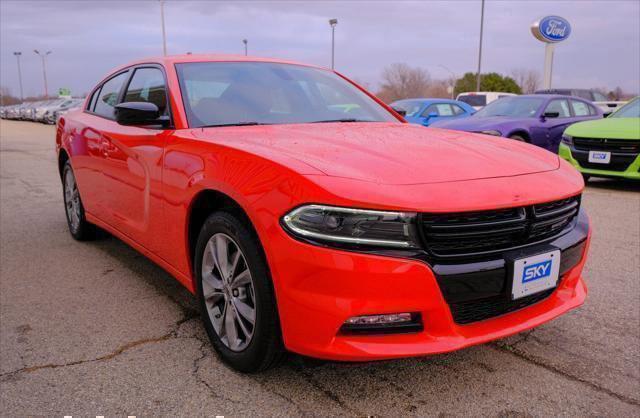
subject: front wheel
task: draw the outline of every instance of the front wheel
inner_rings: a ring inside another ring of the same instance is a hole
[[[226,212],[218,212],[209,216],[201,229],[195,251],[195,272],[198,284],[198,299],[205,328],[213,346],[223,360],[236,370],[244,372],[255,372],[267,369],[277,362],[282,356],[283,350],[275,299],[270,275],[255,233],[234,215]]]
[[[74,239],[81,241],[95,239],[96,230],[95,226],[86,220],[84,207],[82,203],[74,174],[70,162],[68,161],[64,164],[63,175],[63,194],[67,221],[70,232]]]
[[[509,138],[515,140],[522,142],[527,142],[525,137],[521,135],[517,134],[512,134],[514,135],[510,135]]]

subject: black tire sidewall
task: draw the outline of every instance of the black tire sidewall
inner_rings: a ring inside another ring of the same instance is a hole
[[[276,305],[271,277],[258,240],[254,233],[248,228],[235,216],[226,212],[216,212],[209,216],[201,229],[196,245],[194,259],[194,274],[197,280],[197,296],[203,322],[207,333],[212,344],[224,361],[237,370],[245,372],[255,372],[268,367],[276,352],[280,350],[281,339]],[[233,239],[240,248],[250,269],[255,296],[256,310],[256,321],[252,339],[244,350],[237,352],[230,350],[220,339],[214,329],[208,314],[203,295],[201,267],[204,250],[209,239],[216,233],[224,233]]]
[[[69,161],[64,164],[62,180],[63,194],[63,199],[65,211],[65,215],[70,233],[75,240],[86,240],[92,238],[94,233],[93,225],[88,223],[86,219],[84,207],[81,199],[79,196],[80,214],[80,218],[77,229],[74,231],[67,208],[66,193],[66,179],[69,174],[73,175],[76,186],[78,189],[77,179]]]

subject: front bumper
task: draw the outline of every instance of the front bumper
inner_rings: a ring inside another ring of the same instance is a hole
[[[580,161],[587,161],[588,157],[588,151],[580,151],[561,142],[559,149],[559,155],[573,166],[579,171],[584,174],[591,175],[598,177],[610,177],[623,178],[635,180],[640,180],[640,155],[636,154],[622,154],[612,153],[612,160],[615,164],[614,169],[608,169],[604,164],[602,169],[598,169],[590,167],[583,167]]]
[[[573,250],[572,260],[565,267],[557,288],[547,297],[529,306],[497,316],[462,325],[454,320],[452,305],[469,296],[464,290],[477,290],[482,297],[507,297],[507,265],[503,258],[461,265],[440,265],[411,258],[404,258],[399,252],[395,257],[344,251],[316,246],[294,240],[282,231],[273,237],[288,249],[270,261],[277,297],[285,346],[291,351],[317,358],[350,361],[361,361],[427,355],[451,351],[515,334],[544,323],[582,304],[587,292],[581,273],[588,249],[590,232],[587,217],[582,213],[572,231],[547,243],[562,249],[564,259]],[[340,334],[339,329],[348,318],[355,316],[416,311],[421,314],[424,327],[422,331],[402,334],[368,335]]]

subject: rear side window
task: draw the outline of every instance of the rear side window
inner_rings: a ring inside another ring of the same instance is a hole
[[[568,101],[564,99],[555,99],[550,102],[546,107],[545,112],[559,112],[559,118],[566,118],[571,116],[570,112],[569,107]]]
[[[127,77],[128,71],[126,71],[110,79],[104,83],[100,91],[94,110],[96,114],[110,119],[114,119],[114,107],[117,103],[119,94],[124,83]]]
[[[587,104],[583,102],[575,100],[571,100],[571,105],[575,116],[587,116],[591,114],[590,111],[590,106]]]
[[[167,99],[165,85],[165,80],[162,71],[157,68],[138,68],[135,71],[127,89],[124,100],[126,102],[147,102],[155,104],[159,109],[161,114],[165,114],[167,107]]]

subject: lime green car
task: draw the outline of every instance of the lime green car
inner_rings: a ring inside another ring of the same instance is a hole
[[[610,177],[640,180],[640,97],[636,97],[605,119],[594,120],[576,123],[565,129],[559,149],[559,154],[581,172],[586,180],[591,176],[598,177]]]

